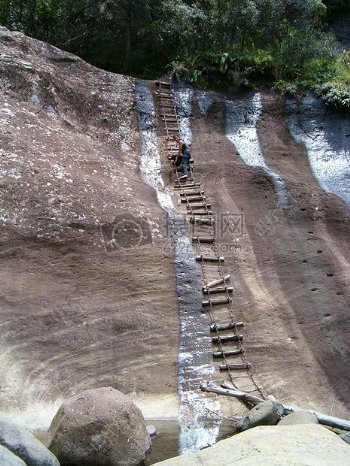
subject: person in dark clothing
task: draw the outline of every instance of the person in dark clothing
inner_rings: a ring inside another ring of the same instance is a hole
[[[178,171],[181,171],[183,174],[183,176],[187,176],[190,165],[191,156],[189,146],[178,138],[177,139],[177,140],[179,144],[179,151],[174,163],[177,168],[178,166]]]

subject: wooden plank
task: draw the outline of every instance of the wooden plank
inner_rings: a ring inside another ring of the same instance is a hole
[[[190,222],[195,224],[196,225],[214,225],[215,223],[215,219],[213,218],[204,218],[200,217],[196,218],[197,217],[191,217],[190,220]],[[195,214],[197,213],[196,211]]]
[[[238,363],[234,364],[223,364],[219,366],[220,371],[235,370],[240,370],[249,369],[251,366],[251,364],[247,363]]]
[[[222,331],[227,330],[234,329],[238,327],[243,327],[245,323],[241,322],[231,322],[233,323],[222,324],[214,323],[210,326],[210,330],[214,332],[215,331]]]
[[[222,351],[218,349],[218,350],[213,352],[213,357],[216,358],[221,358],[233,356],[242,354],[244,353],[244,349],[242,348],[237,348],[237,349]]]
[[[223,297],[221,298],[211,299],[203,301],[202,302],[202,306],[205,307],[213,306],[218,305],[227,304],[232,302],[232,299],[228,297]]]
[[[182,191],[180,194],[180,196],[192,196],[192,195],[196,196],[200,195],[204,195],[204,191],[199,190],[195,191],[191,190],[193,191]]]
[[[206,210],[202,211],[196,210],[194,214],[197,216],[206,216],[210,217],[214,214],[213,213],[211,210],[205,211]]]
[[[224,262],[224,257],[217,256],[213,256],[197,255],[196,258],[197,261],[218,262]]]
[[[199,187],[202,185],[199,183],[190,183],[186,184],[182,183],[180,185],[177,181],[174,185],[174,189],[179,189],[183,190],[185,188],[194,188]]]
[[[172,83],[164,81],[156,80],[155,83],[158,87],[159,85],[164,86],[169,86],[170,88],[171,84]]]
[[[206,200],[206,197],[204,196],[192,196],[194,197],[186,198],[182,198],[181,201],[183,203],[191,202],[204,201]]]
[[[243,341],[243,335],[239,335],[228,335],[216,336],[212,337],[212,343],[219,343],[219,342],[223,343],[231,341]]]
[[[226,276],[220,279],[213,280],[213,281],[208,283],[205,287],[205,288],[209,288],[209,289],[213,287],[218,285],[223,284],[229,281],[231,277],[230,275],[226,275]]]
[[[254,406],[266,400],[264,400],[248,393],[232,389],[227,389],[211,385],[210,386],[206,384],[202,384],[200,388],[202,391],[231,396],[236,398],[241,399],[248,404]],[[226,385],[226,381],[222,386],[225,387]]]
[[[205,237],[199,237],[195,236],[192,238],[192,242],[207,243],[213,243],[215,242],[215,238]]]
[[[211,207],[211,203],[191,203],[186,206],[188,210],[195,209],[201,209],[207,207],[209,210]]]
[[[233,291],[233,287],[223,287],[213,288],[209,290],[207,288],[203,287],[202,290],[204,294],[214,294],[223,292],[232,293]]]

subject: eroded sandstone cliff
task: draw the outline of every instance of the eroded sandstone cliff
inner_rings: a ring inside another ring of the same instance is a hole
[[[139,143],[136,113],[134,107],[134,80],[97,69],[80,60],[49,45],[1,28],[0,33],[1,202],[0,207],[1,229],[1,292],[0,297],[1,319],[0,410],[7,412],[47,403],[91,387],[112,386],[125,392],[174,393],[177,381],[176,366],[178,329],[174,274],[165,232],[164,214],[158,205],[154,191],[142,180],[139,171]],[[119,236],[115,243],[115,227]]]

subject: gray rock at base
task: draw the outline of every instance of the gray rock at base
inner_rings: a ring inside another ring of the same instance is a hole
[[[25,428],[5,420],[0,420],[0,445],[4,446],[14,454],[23,460],[27,466],[60,466],[58,460],[29,430]]]
[[[219,442],[213,446],[198,452],[184,455],[157,463],[153,466],[211,466],[215,465],[226,466],[306,466],[349,466],[350,447],[335,434],[320,425],[310,424],[291,426],[259,426]]]
[[[244,431],[251,428],[261,425],[275,425],[281,418],[283,414],[284,410],[283,406],[280,403],[270,400],[260,403],[251,410],[246,417],[241,420],[238,425],[238,431]]]
[[[28,466],[21,459],[6,448],[4,446],[0,445],[0,465],[3,466]]]
[[[350,445],[350,432],[348,433],[347,433],[343,432],[345,433],[340,433],[339,436],[343,441]]]
[[[49,449],[54,452],[62,464],[68,464],[72,466],[136,466],[143,462],[151,446],[151,440],[146,428],[143,416],[138,407],[126,396],[120,392],[110,387],[101,388],[88,390],[63,402],[52,422],[49,429],[48,436]]]
[[[156,436],[157,432],[156,427],[153,425],[147,425],[146,427],[147,431],[151,438],[155,436]]]
[[[303,410],[299,411],[297,411],[288,415],[284,417],[279,421],[278,425],[289,425],[310,424],[318,424],[318,422],[317,418],[313,413]]]

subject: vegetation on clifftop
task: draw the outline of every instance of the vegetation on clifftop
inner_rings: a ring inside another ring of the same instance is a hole
[[[350,109],[350,77],[349,52],[341,52],[333,35],[327,32],[327,23],[339,12],[349,7],[348,0],[201,0],[194,1],[178,0],[67,0],[0,0],[0,23],[12,29],[21,30],[30,35],[77,54],[96,65],[113,71],[146,77],[154,77],[168,70],[203,87],[212,84],[231,87],[254,87],[263,84],[271,85],[284,92],[294,93],[306,89],[313,89],[325,98],[326,102],[339,108]]]

